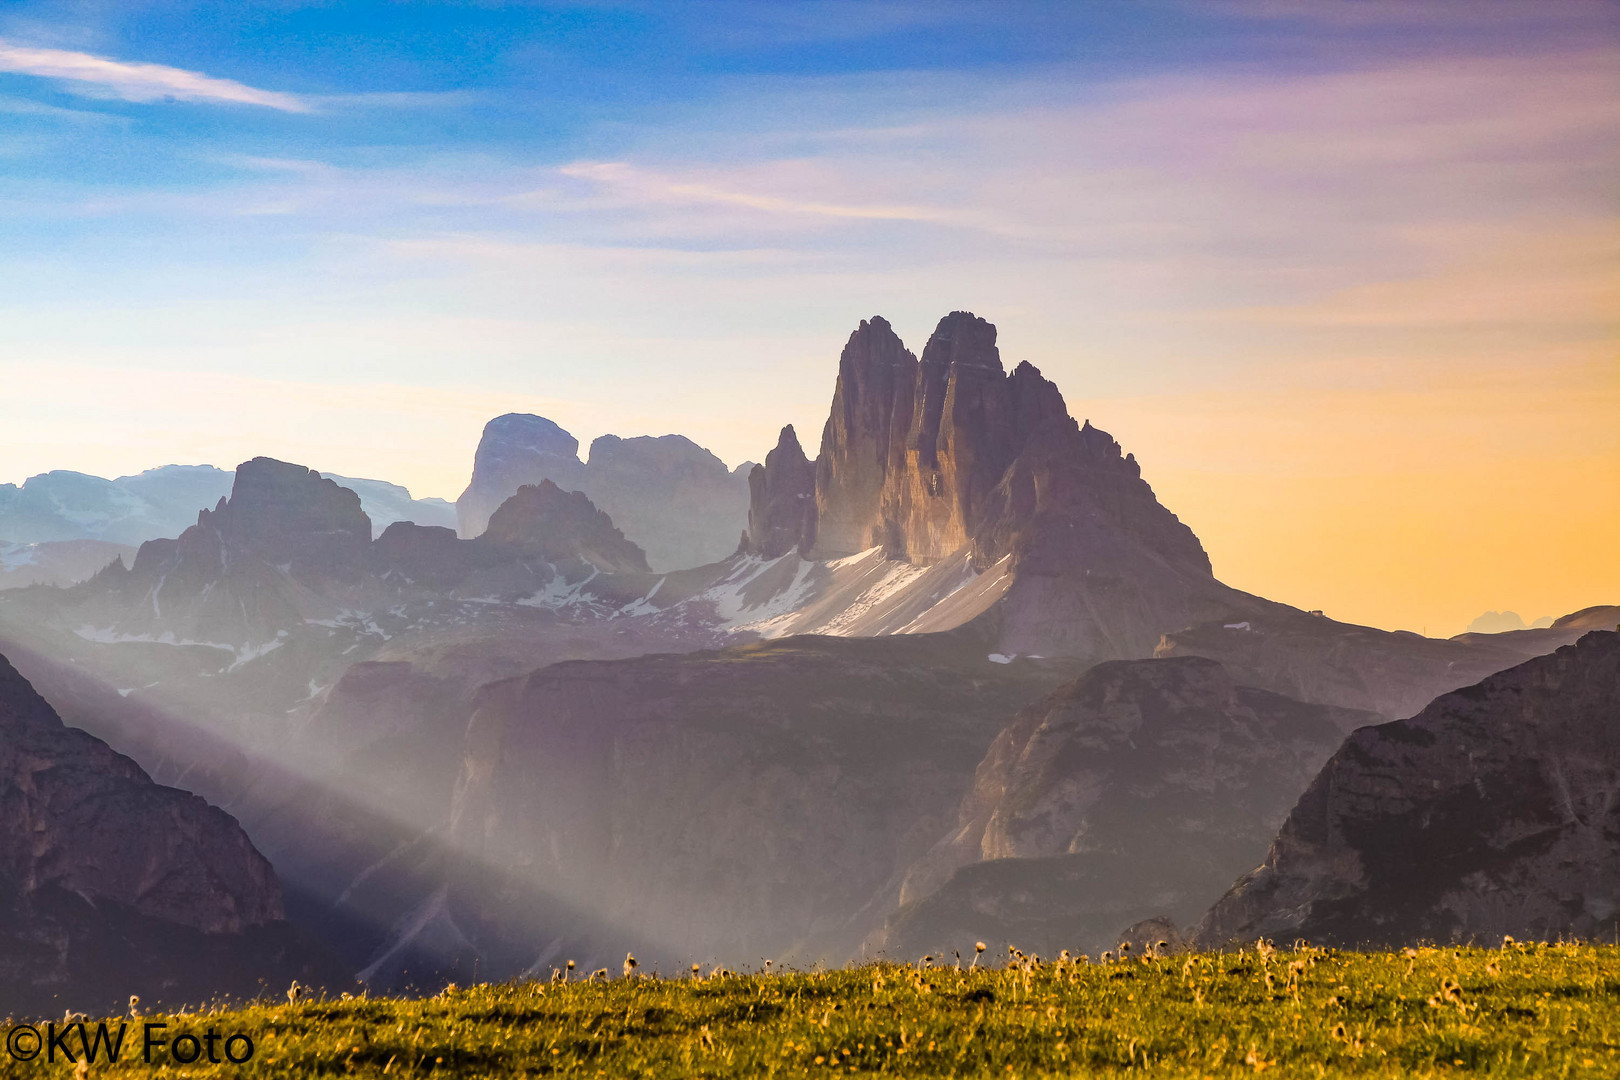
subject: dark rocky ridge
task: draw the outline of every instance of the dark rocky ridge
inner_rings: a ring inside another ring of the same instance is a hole
[[[578,440],[548,419],[527,414],[507,414],[488,422],[476,453],[472,480],[457,502],[458,532],[464,539],[482,535],[495,509],[521,487],[549,480],[565,491],[580,490],[609,515],[631,540],[644,549],[651,565],[662,571],[714,563],[732,553],[748,512],[747,463],[730,472],[717,457],[683,436],[621,438],[606,434],[591,443],[588,463],[578,460]]]
[[[1107,661],[1018,713],[990,745],[950,832],[908,871],[899,896],[901,909],[873,945],[901,957],[989,941],[1050,954],[1062,948],[1100,952],[1118,928],[1163,912],[1189,922],[1235,872],[1254,865],[1303,786],[1349,731],[1370,714],[1310,705],[1236,684],[1220,665],[1204,659]]]
[[[1620,633],[1593,630],[1579,641],[1442,696],[1414,717],[1356,731],[1318,774],[1280,830],[1263,865],[1240,879],[1200,922],[1195,939],[1206,948],[1263,936],[1344,945],[1393,945],[1421,940],[1498,942],[1504,933],[1520,938],[1613,937],[1620,911]]]
[[[459,535],[468,539],[481,535],[495,509],[522,486],[550,479],[566,490],[581,489],[585,468],[578,458],[579,441],[552,421],[535,415],[511,413],[496,417],[487,423],[475,453],[473,471],[469,486],[456,501]]]
[[[0,1013],[35,1014],[73,1007],[116,1011],[129,994],[174,1004],[218,993],[251,994],[263,979],[344,983],[344,974],[283,920],[282,896],[271,868],[231,817],[190,793],[154,784],[135,763],[84,732],[68,727],[5,658],[0,656]]]
[[[233,557],[248,557],[273,565],[286,565],[293,576],[306,579],[351,580],[360,575],[373,533],[357,494],[305,467],[260,456],[238,467],[229,499],[222,497],[215,509],[200,512],[197,524],[175,539],[149,541],[140,547],[132,570],[139,575],[219,576]]]
[[[817,522],[815,469],[805,456],[791,424],[782,428],[777,446],[767,454],[764,465],[755,465],[749,475],[750,505],[745,546],[767,558],[776,558],[795,550],[807,556],[815,544]]]
[[[164,635],[198,643],[245,643],[247,653],[277,649],[311,625],[328,625],[349,613],[396,605],[404,598],[465,590],[475,595],[522,597],[563,578],[579,581],[599,572],[635,576],[649,574],[644,553],[581,493],[564,491],[548,481],[522,488],[495,511],[490,530],[476,540],[460,540],[447,528],[395,521],[373,542],[370,523],[355,493],[304,467],[259,457],[238,467],[233,492],[177,538],[143,543],[128,571],[116,564],[73,596],[88,603],[84,618],[111,621],[116,634],[154,639]]]
[[[595,507],[582,492],[562,490],[548,479],[537,485],[525,485],[497,508],[480,540],[485,546],[504,545],[554,563],[581,559],[607,573],[650,573],[645,553],[622,534],[608,515]]]

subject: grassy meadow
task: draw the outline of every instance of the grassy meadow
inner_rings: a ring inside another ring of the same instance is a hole
[[[0,1056],[0,1076],[298,1076],[767,1077],[870,1073],[923,1077],[1147,1076],[1420,1077],[1477,1074],[1510,1077],[1620,1077],[1620,949],[1612,945],[1506,945],[1502,949],[1430,948],[1381,954],[1257,946],[1236,952],[1088,962],[996,956],[915,966],[876,964],[827,971],[720,973],[450,987],[429,999],[265,1000],[246,1006],[129,1019],[119,1061],[88,1066]],[[214,1064],[179,1065],[160,1047],[148,1064],[141,1055],[145,1023],[167,1023],[154,1037],[246,1034],[255,1044],[249,1061]],[[75,1033],[62,1043],[84,1057]]]

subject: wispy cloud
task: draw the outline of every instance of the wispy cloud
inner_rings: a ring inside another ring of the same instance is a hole
[[[954,223],[952,213],[942,209],[917,205],[839,202],[736,189],[700,180],[670,176],[621,162],[591,162],[566,166],[558,170],[564,176],[592,181],[646,200],[674,203],[715,203],[775,214],[799,214],[836,218]]]
[[[153,63],[124,61],[73,51],[22,46],[0,38],[0,71],[8,71],[99,87],[129,101],[148,102],[166,99],[257,106],[295,113],[313,112],[311,106],[295,94],[260,89],[232,80]]]

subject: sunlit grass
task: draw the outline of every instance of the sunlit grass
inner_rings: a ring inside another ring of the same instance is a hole
[[[1468,1072],[1499,1076],[1620,1077],[1620,947],[1582,945],[1511,945],[1497,950],[1437,948],[1391,953],[1249,950],[1096,963],[1003,957],[972,972],[944,966],[878,964],[820,972],[786,972],[505,984],[450,988],[430,999],[269,1000],[243,1008],[131,1019],[120,1063],[94,1065],[90,1075],[147,1075],[162,1062],[179,1075],[715,1076],[739,1077],[874,1073],[916,1076],[1010,1076],[1085,1075],[1221,1077],[1253,1075],[1423,1077]],[[143,1022],[167,1022],[164,1035],[244,1032],[254,1040],[254,1057],[245,1064],[177,1066],[158,1052],[149,1066],[140,1055]],[[70,1075],[72,1064],[2,1060],[0,1076]]]

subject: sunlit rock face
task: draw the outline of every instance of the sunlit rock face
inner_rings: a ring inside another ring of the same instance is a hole
[[[831,411],[823,431],[820,453],[815,464],[816,554],[838,558],[888,541],[882,529],[883,500],[889,477],[904,471],[906,438],[912,423],[918,364],[885,319],[876,316],[862,321],[842,351]]]
[[[1498,942],[1505,933],[1519,938],[1614,937],[1620,901],[1620,632],[1594,631],[1571,644],[1438,698],[1414,717],[1356,731],[1314,779],[1277,835],[1263,865],[1238,880],[1197,927],[1197,941],[1207,947],[1265,936],[1282,941],[1303,937],[1320,944],[1395,944],[1420,940]]]
[[[995,343],[995,327],[967,312],[955,312],[942,320],[922,352],[914,392],[911,422],[898,455],[903,467],[884,478],[883,539],[897,553],[922,564],[939,560],[969,543],[981,523],[986,500],[1013,457],[1015,444],[1008,384]]]
[[[968,312],[954,312],[942,319],[917,360],[882,317],[862,321],[842,351],[833,400],[815,467],[814,520],[796,525],[811,557],[831,561],[877,546],[891,559],[923,567],[966,556],[982,572],[1010,559],[1010,585],[991,613],[1004,651],[1047,655],[1148,656],[1164,631],[1240,609],[1254,601],[1216,582],[1198,538],[1157,500],[1133,459],[1110,436],[1070,417],[1060,391],[1027,362],[1005,372],[992,324]],[[780,529],[780,492],[797,490],[802,467],[792,454],[779,453],[754,482],[751,518]],[[750,530],[750,550],[762,555],[789,551],[783,533]]]
[[[1191,659],[1104,662],[1016,715],[991,744],[960,807],[955,827],[908,871],[900,893],[901,908],[880,943],[904,956],[989,939],[1039,950],[1106,948],[1108,935],[1135,921],[1164,913],[1189,923],[1234,874],[1256,864],[1299,792],[1350,729],[1373,718],[1369,714],[1311,705],[1238,685],[1212,660]]]
[[[457,503],[458,532],[464,539],[481,535],[498,507],[522,487],[550,481],[565,491],[582,491],[645,551],[650,565],[661,572],[717,562],[734,552],[748,512],[747,464],[731,471],[713,454],[681,435],[627,438],[605,435],[592,442],[588,463],[578,460],[579,441],[548,419],[527,414],[507,414],[487,424],[475,456],[473,479]]]
[[[269,865],[230,816],[185,791],[155,785],[137,765],[87,733],[68,727],[5,658],[0,657],[0,1013],[60,1010],[62,1000],[83,1008],[105,1007],[135,993],[177,1002],[185,995],[252,991],[260,977],[343,977],[284,923],[280,889]]]

